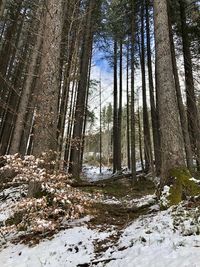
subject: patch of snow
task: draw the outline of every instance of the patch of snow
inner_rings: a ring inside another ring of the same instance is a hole
[[[20,186],[16,187],[12,187],[7,189],[5,189],[0,193],[0,199],[3,199],[3,201],[0,201],[0,223],[3,224],[12,214],[12,209],[11,209],[15,204],[21,197],[22,193],[24,193],[26,189],[26,186]]]
[[[200,235],[195,234],[196,230],[194,225],[198,226],[200,222],[199,210],[193,209],[186,210],[185,207],[180,205],[179,207],[173,207],[168,210],[142,216],[122,231],[121,236],[117,244],[113,245],[110,239],[110,247],[98,258],[95,254],[95,249],[94,244],[104,240],[108,240],[109,236],[113,235],[113,231],[109,233],[104,231],[100,228],[96,227],[96,230],[92,230],[85,226],[81,226],[73,225],[73,229],[64,230],[59,233],[51,240],[46,240],[34,247],[29,247],[20,244],[16,245],[10,244],[9,247],[0,252],[0,257],[1,267],[33,267],[37,266],[60,267],[74,267],[80,264],[90,264],[96,261],[95,266],[100,267],[106,266],[109,267],[119,267],[123,266],[130,267],[200,267]],[[81,220],[76,220],[82,222],[87,221],[91,218],[86,218]],[[152,199],[152,196],[147,196],[145,200]],[[156,209],[156,204],[152,208]]]
[[[155,204],[156,200],[156,195],[147,195],[143,197],[138,199],[133,199],[128,202],[128,206],[130,207],[131,206],[135,206],[139,208],[144,206],[151,205]]]
[[[170,187],[166,185],[165,185],[162,191],[161,197],[160,198],[160,202],[163,207],[167,207],[169,203],[168,198],[170,194],[169,190],[170,192]]]
[[[102,200],[103,203],[113,205],[111,204],[118,205],[122,204],[122,202],[116,198],[114,197],[106,199],[103,201]]]
[[[191,180],[189,181],[192,181],[198,184],[200,184],[200,180],[198,180],[193,177],[189,179]]]
[[[93,182],[101,180],[108,179],[112,174],[112,169],[111,169],[107,167],[102,166],[102,171],[100,174],[100,168],[95,166],[84,165],[83,170],[84,171],[82,171],[85,178],[87,180],[90,182]]]
[[[100,267],[104,266],[111,267],[119,267],[123,266],[130,267],[179,267],[190,267],[188,266],[196,267],[200,266],[200,235],[182,236],[179,231],[174,231],[173,222],[173,218],[168,211],[163,211],[154,216],[149,215],[141,218],[125,229],[118,243],[118,245],[107,250],[102,259],[115,259],[104,265],[100,263],[96,266]]]
[[[103,240],[109,236],[109,234],[105,232],[99,232],[89,229],[85,226],[80,227],[75,227],[71,229],[66,230],[59,233],[51,240],[43,241],[38,245],[34,247],[28,247],[24,245],[11,245],[0,253],[0,257],[1,267],[34,267],[38,266],[65,267],[74,267],[79,264],[83,264],[91,261],[95,257],[94,252],[94,246],[93,242]]]

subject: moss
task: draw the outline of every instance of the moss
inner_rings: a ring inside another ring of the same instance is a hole
[[[168,198],[169,206],[174,205],[176,205],[186,198],[188,196],[195,196],[200,194],[200,186],[197,185],[194,181],[190,180],[192,176],[191,175],[189,171],[187,169],[183,167],[178,167],[180,168],[175,168],[171,170],[170,169],[169,175],[170,189]]]
[[[94,193],[94,194],[98,193],[106,195],[110,197],[114,197],[118,198],[127,197],[127,194],[128,195],[133,198],[138,198],[144,196],[144,195],[153,194],[155,193],[155,187],[154,183],[146,179],[139,178],[141,179],[135,183],[133,187],[132,183],[132,179],[125,178],[117,181],[109,180],[104,180],[100,182],[95,186],[81,187],[82,190],[87,192],[90,193]]]

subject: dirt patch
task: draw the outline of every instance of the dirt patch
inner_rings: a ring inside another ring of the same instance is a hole
[[[117,180],[111,181],[113,180],[106,181],[106,180],[99,182],[95,185],[96,184],[91,184],[92,186],[88,185],[84,186],[85,187],[81,186],[81,190],[94,194],[98,193],[103,194],[111,198],[114,197],[119,198],[126,197],[130,197],[130,199],[139,198],[149,194],[153,194],[155,191],[155,186],[153,182],[149,180],[144,177],[142,177],[133,183],[132,179],[128,178],[123,178],[119,180],[115,181]]]
[[[109,248],[117,243],[121,235],[123,229],[133,221],[139,217],[148,213],[150,205],[146,204],[139,207],[136,204],[135,207],[129,208],[123,204],[125,200],[128,202],[134,199],[139,199],[147,195],[153,195],[155,191],[155,184],[144,177],[142,177],[137,181],[133,183],[131,179],[125,177],[119,180],[111,181],[112,180],[99,182],[97,186],[93,186],[83,187],[81,189],[95,195],[99,194],[104,196],[108,201],[108,203],[104,203],[104,201],[100,201],[93,204],[90,210],[90,212],[93,217],[88,224],[89,227],[93,229],[99,229],[100,231],[113,232],[109,237],[102,241],[96,242],[94,245],[97,258]]]

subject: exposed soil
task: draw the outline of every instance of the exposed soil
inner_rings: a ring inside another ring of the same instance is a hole
[[[105,195],[107,200],[111,199],[119,200],[119,204],[112,203],[112,201],[109,203],[98,202],[94,204],[91,208],[91,213],[93,217],[88,224],[90,228],[94,229],[98,229],[101,231],[111,231],[116,230],[109,237],[102,241],[95,243],[95,250],[97,258],[111,246],[115,245],[118,241],[121,235],[122,230],[133,221],[139,217],[139,216],[147,214],[149,211],[149,205],[145,205],[141,207],[129,208],[125,205],[122,204],[125,199],[127,201],[135,199],[139,199],[147,195],[151,195],[155,193],[155,187],[154,183],[144,177],[140,177],[140,179],[136,182],[134,184],[130,178],[125,178],[118,180],[111,180],[98,182],[98,186],[90,186],[82,187],[82,190],[89,192],[95,195],[100,194]]]

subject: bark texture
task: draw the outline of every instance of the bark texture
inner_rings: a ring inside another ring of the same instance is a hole
[[[70,164],[69,171],[73,177],[79,179],[81,168],[81,153],[83,148],[82,143],[82,139],[84,123],[84,117],[85,103],[87,92],[87,85],[89,68],[90,60],[92,52],[93,37],[94,33],[95,18],[96,12],[100,4],[90,0],[87,7],[87,14],[85,26],[83,33],[84,34],[83,39],[81,51],[80,67],[80,71],[78,85],[77,98],[76,102],[75,119],[73,131],[73,136],[70,159]]]
[[[179,0],[180,7],[181,23],[182,38],[183,50],[184,63],[185,73],[186,95],[187,101],[187,112],[188,126],[190,138],[190,141],[192,145],[193,151],[196,156],[197,162],[200,167],[200,120],[198,111],[197,106],[194,83],[192,64],[191,54],[190,47],[190,37],[188,33],[188,28],[186,20],[186,4],[185,0]]]
[[[173,74],[173,70],[170,43],[168,21],[167,4],[166,0],[161,1],[159,0],[154,0],[154,14],[155,32],[156,54],[156,62],[157,66],[156,69],[157,73],[158,93],[157,91],[158,99],[159,117],[160,121],[161,141],[162,163],[162,173],[163,181],[169,175],[169,171],[173,168],[181,166],[185,166],[183,150],[183,141],[178,108],[176,94],[175,84]]]
[[[150,2],[149,0],[146,0],[145,6],[146,8],[146,36],[147,56],[148,73],[149,85],[150,102],[151,110],[151,119],[152,125],[153,141],[154,149],[155,165],[156,173],[159,174],[160,172],[161,165],[160,154],[160,145],[159,126],[158,117],[155,98],[154,93],[154,89],[153,75],[152,66],[151,47],[150,28],[149,8]]]
[[[10,154],[14,154],[19,152],[20,148],[21,140],[24,128],[25,128],[25,120],[30,97],[32,88],[32,84],[34,80],[34,77],[35,69],[37,65],[38,54],[42,43],[42,36],[44,24],[45,23],[41,20],[38,33],[37,36],[35,45],[33,49],[29,67],[28,70],[26,81],[22,93],[18,109],[17,118],[15,123],[15,127],[13,133],[13,138],[11,144],[10,150]],[[44,9],[40,8],[38,12],[38,18],[42,19],[41,18],[42,10]]]
[[[62,1],[52,0],[48,0],[46,8],[46,16],[44,33],[43,38],[41,68],[40,76],[38,80],[38,86],[37,111],[35,115],[34,143],[33,152],[34,155],[39,156],[43,152],[51,150],[56,151],[57,145],[57,123],[58,105],[59,87],[60,83],[59,79],[60,47],[61,40],[62,22]]]
[[[6,0],[0,0],[0,18],[3,16],[6,3]]]
[[[192,152],[189,134],[188,129],[188,127],[186,113],[184,105],[182,98],[181,90],[178,72],[176,59],[175,48],[174,44],[172,28],[171,24],[170,15],[169,16],[169,28],[170,40],[172,56],[173,71],[175,82],[177,98],[179,111],[180,113],[180,119],[183,135],[186,156],[187,166],[189,170],[192,170],[193,162]]]

